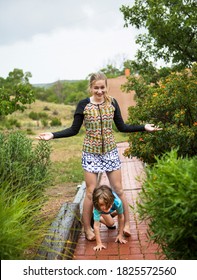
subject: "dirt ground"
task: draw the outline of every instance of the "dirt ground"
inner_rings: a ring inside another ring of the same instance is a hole
[[[43,210],[43,214],[50,218],[52,218],[56,216],[63,203],[68,202],[72,202],[77,192],[77,188],[76,184],[73,183],[71,184],[65,184],[54,186],[46,190],[46,195],[48,198],[48,200]],[[128,117],[128,107],[131,106],[135,106],[134,96],[134,92],[126,93],[121,90],[120,86],[126,82],[126,78],[125,76],[121,76],[121,77],[110,79],[108,79],[109,91],[109,95],[113,96],[118,102],[120,107],[123,119],[126,121]]]
[[[61,207],[64,203],[68,202],[72,202],[77,192],[77,187],[75,183],[66,183],[66,186],[65,184],[59,185],[54,186],[46,190],[46,193],[47,201],[44,206],[42,210],[42,215],[43,215],[48,218],[46,219],[51,219],[55,218]]]

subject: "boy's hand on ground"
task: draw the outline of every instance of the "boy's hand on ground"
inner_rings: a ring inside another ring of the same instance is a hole
[[[95,251],[101,251],[103,249],[107,249],[105,248],[107,247],[102,244],[96,246],[92,249]]]
[[[116,237],[115,243],[116,242],[118,242],[123,244],[127,243],[127,239],[126,241],[123,236],[120,234]]]

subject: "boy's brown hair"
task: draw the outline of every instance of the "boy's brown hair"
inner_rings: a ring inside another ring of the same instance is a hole
[[[92,199],[93,197],[93,203],[94,207],[98,210],[100,210],[99,205],[99,199],[102,199],[108,208],[109,207],[113,204],[113,202],[115,197],[114,196],[112,192],[112,190],[109,186],[105,185],[100,185],[102,186],[97,187],[94,189]]]

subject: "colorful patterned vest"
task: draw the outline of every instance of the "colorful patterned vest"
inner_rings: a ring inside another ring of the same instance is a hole
[[[103,154],[112,150],[116,147],[116,145],[113,133],[112,126],[115,108],[114,108],[113,104],[109,104],[105,102],[101,103],[103,104],[96,104],[88,103],[85,108],[83,114],[84,112],[84,123],[86,130],[86,135],[84,140],[83,151],[91,153]]]

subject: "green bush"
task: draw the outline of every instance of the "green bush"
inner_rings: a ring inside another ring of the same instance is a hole
[[[1,183],[9,181],[10,187],[15,194],[18,190],[18,188],[25,191],[28,187],[30,192],[33,196],[38,196],[42,193],[45,186],[49,178],[50,154],[50,148],[49,144],[45,141],[41,141],[33,148],[32,141],[20,132],[15,132],[5,135],[0,133],[0,173]]]
[[[178,158],[177,151],[173,150],[160,159],[157,158],[157,161],[152,168],[149,165],[146,169],[146,178],[143,184],[142,189],[139,195],[139,200],[137,203],[137,208],[140,218],[147,220],[149,227],[149,234],[150,238],[160,245],[161,249],[168,259],[183,259],[192,260],[197,259],[197,190],[197,174],[196,170],[197,162],[197,157],[189,158]]]
[[[4,122],[4,124],[7,129],[20,128],[21,126],[20,122],[16,119],[12,118],[8,119]]]
[[[38,115],[39,115],[39,119],[48,119],[48,114],[44,112],[39,112]]]
[[[62,125],[60,120],[57,118],[52,118],[51,122],[50,123],[51,126],[61,126]]]
[[[158,83],[158,86],[149,85],[144,98],[139,98],[137,101],[137,107],[129,107],[129,123],[152,123],[157,124],[164,129],[160,132],[148,133],[131,133],[129,137],[130,148],[125,153],[126,156],[136,156],[142,159],[144,162],[151,163],[155,163],[155,155],[159,156],[172,149],[179,148],[178,153],[179,156],[187,156],[191,157],[196,155],[197,147],[197,118],[196,120],[197,112],[197,64],[194,64],[191,70],[186,69],[179,73],[175,72],[164,78]]]
[[[29,114],[29,118],[33,119],[31,120],[47,119],[48,117],[48,116],[45,112],[41,112],[37,113],[38,112],[31,111]]]
[[[39,120],[39,114],[36,112],[31,111],[29,114],[29,118],[33,120]]]

